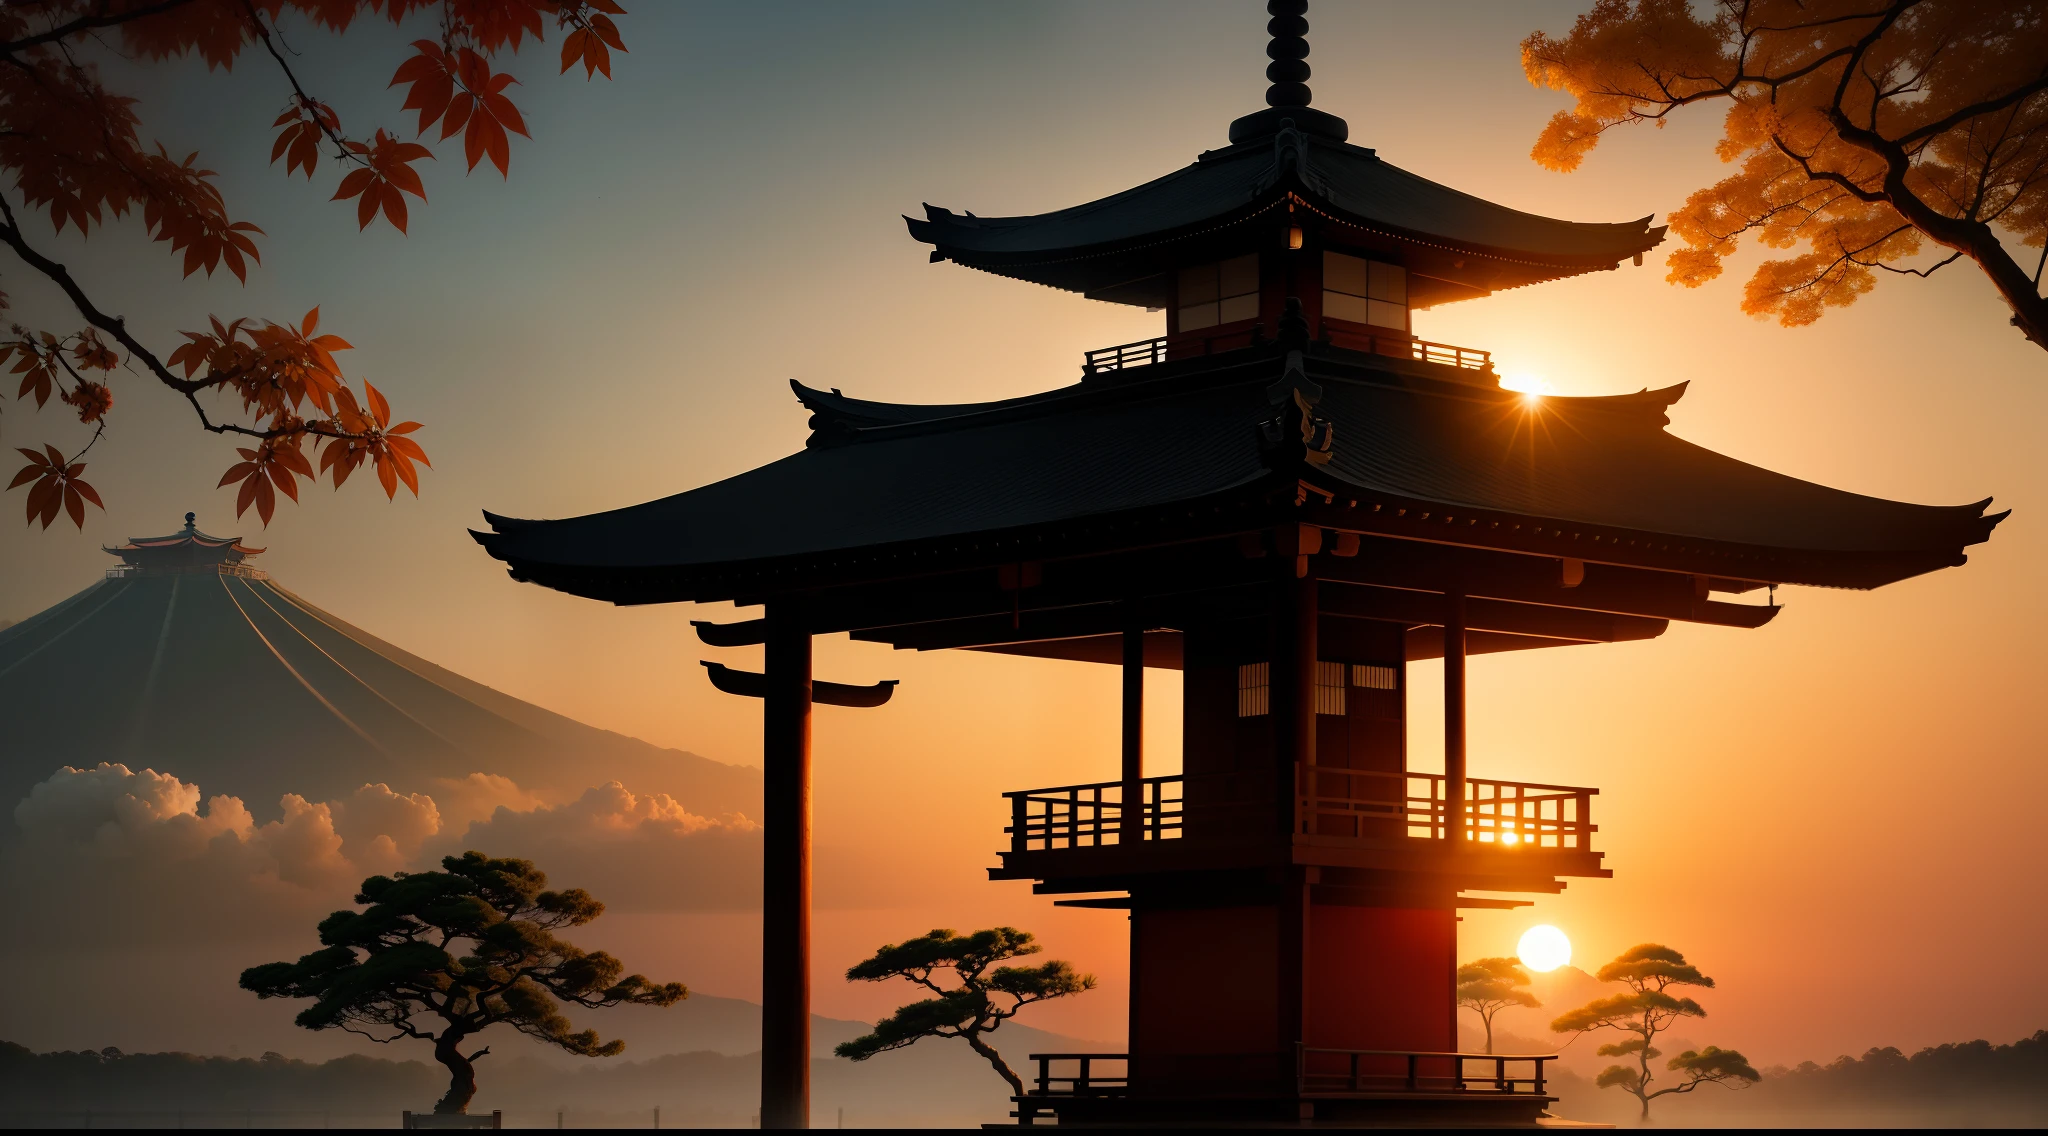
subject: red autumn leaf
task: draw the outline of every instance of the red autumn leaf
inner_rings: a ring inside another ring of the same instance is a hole
[[[303,168],[308,180],[312,178],[318,158],[320,144],[328,133],[339,131],[338,115],[326,105],[315,101],[295,100],[294,106],[279,117],[272,125],[283,127],[274,143],[270,160],[273,165],[281,156],[287,159],[287,175]]]
[[[422,133],[446,112],[455,92],[455,79],[452,62],[441,46],[429,40],[414,41],[415,54],[400,65],[388,86],[396,86],[402,83],[410,84],[411,88],[402,109],[419,111],[417,134]]]
[[[561,71],[565,73],[579,60],[585,65],[587,79],[600,70],[610,79],[610,50],[626,51],[615,24],[607,15],[597,14],[588,17],[586,26],[577,27],[566,36],[560,53]]]
[[[465,153],[469,170],[473,170],[483,157],[488,156],[503,176],[509,176],[509,131],[529,136],[521,115],[503,90],[517,81],[507,73],[492,74],[483,56],[465,47],[458,52],[456,74],[464,91],[452,101],[448,117],[444,120],[442,137],[447,138],[458,128],[463,129]]]
[[[401,141],[379,128],[372,144],[350,142],[350,147],[367,165],[346,175],[331,201],[358,198],[359,228],[366,228],[380,210],[399,231],[406,232],[407,214],[402,193],[410,193],[425,201],[423,183],[409,163],[433,155],[424,145]]]
[[[96,490],[79,478],[86,463],[68,463],[55,447],[46,444],[42,453],[26,448],[17,448],[30,462],[13,477],[8,489],[30,484],[26,502],[28,523],[33,524],[39,521],[44,529],[48,528],[60,511],[67,513],[79,528],[83,528],[84,506],[88,502],[104,510],[104,506]]]

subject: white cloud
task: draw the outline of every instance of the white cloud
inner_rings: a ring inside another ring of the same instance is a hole
[[[759,825],[738,812],[715,818],[694,814],[667,794],[635,794],[616,781],[590,789],[572,803],[521,811],[502,807],[455,838],[437,842],[450,851],[475,849],[491,855],[530,858],[547,872],[554,887],[583,887],[616,908],[628,910],[743,910],[759,904],[761,843]]]

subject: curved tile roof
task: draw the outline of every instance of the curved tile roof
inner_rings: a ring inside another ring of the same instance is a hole
[[[1404,237],[1516,261],[1578,268],[1610,265],[1657,245],[1665,229],[1650,226],[1648,217],[1625,223],[1580,223],[1518,211],[1444,186],[1385,162],[1370,149],[1287,130],[1278,135],[1203,153],[1194,164],[1150,182],[1083,205],[1032,216],[976,217],[927,205],[924,220],[906,218],[912,236],[954,257],[994,257],[1006,263],[1065,257],[1164,238],[1203,226],[1241,219],[1292,192],[1344,219]]]
[[[474,534],[493,556],[512,565],[610,569],[697,569],[987,533],[1198,501],[1270,479],[1291,484],[1297,473],[1261,451],[1261,423],[1278,413],[1269,389],[1279,360],[1254,348],[1237,365],[1204,359],[1199,370],[1159,364],[1159,378],[1113,386],[1085,384],[1001,403],[928,407],[866,402],[799,388],[820,432],[804,451],[709,486],[623,509],[556,521],[523,521],[486,514],[496,531]],[[1533,405],[1514,393],[1390,373],[1366,357],[1334,352],[1308,360],[1308,373],[1323,390],[1315,411],[1334,426],[1333,459],[1312,474],[1401,500],[1605,528],[1620,533],[1871,561],[1865,566],[1778,574],[1777,580],[1866,587],[1960,560],[1962,547],[1982,541],[2003,515],[1984,516],[1985,504],[1925,507],[1846,492],[1765,470],[1666,433],[1663,411],[1683,388],[1608,398],[1550,398]]]

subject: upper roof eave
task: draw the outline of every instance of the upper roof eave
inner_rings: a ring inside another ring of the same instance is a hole
[[[1650,216],[1622,223],[1572,222],[1511,209],[1414,175],[1379,159],[1371,150],[1284,131],[1274,139],[1205,153],[1196,163],[1154,181],[1090,202],[1045,214],[983,218],[925,204],[926,218],[904,218],[913,237],[970,266],[997,268],[1103,256],[1180,239],[1255,215],[1291,194],[1343,221],[1403,240],[1534,266],[1585,268],[1617,263],[1661,243],[1666,230],[1649,225]]]

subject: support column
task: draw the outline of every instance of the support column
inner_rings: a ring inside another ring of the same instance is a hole
[[[1316,760],[1315,676],[1317,656],[1317,581],[1311,576],[1296,577],[1291,574],[1281,581],[1274,622],[1275,644],[1269,675],[1270,705],[1275,737],[1275,782],[1279,790],[1279,816],[1282,829],[1290,835],[1301,831],[1299,798]]]
[[[1136,601],[1126,603],[1126,620],[1122,638],[1122,709],[1121,772],[1123,808],[1120,839],[1128,844],[1143,840],[1142,828],[1145,820],[1143,770],[1144,649],[1145,631]]]
[[[1463,850],[1466,841],[1465,806],[1467,796],[1466,679],[1466,598],[1461,589],[1445,594],[1444,652],[1445,768],[1446,836],[1454,850]]]
[[[761,1127],[771,1129],[807,1129],[809,1120],[811,836],[810,740],[812,695],[812,638],[799,603],[791,598],[768,604],[765,647],[764,750],[764,894],[763,899]]]

